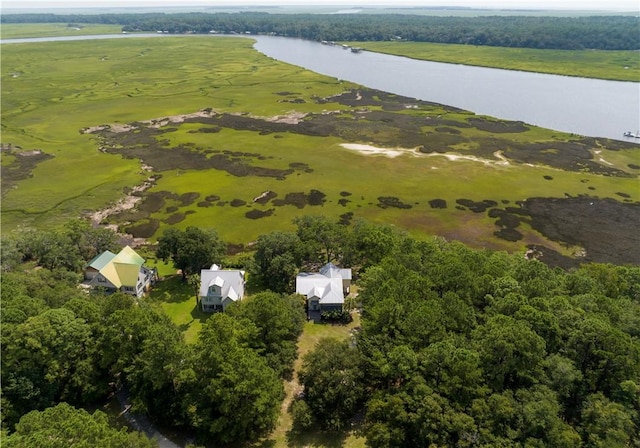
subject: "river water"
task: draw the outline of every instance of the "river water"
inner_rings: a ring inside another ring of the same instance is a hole
[[[370,52],[354,53],[339,46],[333,46],[299,39],[265,36],[247,36],[256,40],[255,48],[269,57],[323,74],[392,93],[443,104],[503,119],[520,121],[548,128],[587,136],[612,138],[640,143],[640,139],[624,137],[623,133],[627,131],[634,133],[640,129],[640,83],[611,81],[486,68],[424,61]],[[0,44],[133,37],[166,37],[162,34],[119,34],[107,35],[1,40]]]
[[[388,92],[457,107],[477,113],[505,119],[521,121],[543,127],[582,135],[632,141],[637,139],[622,137],[625,131],[636,132],[640,127],[640,83],[610,81],[505,70],[423,61],[371,52],[353,53],[338,46],[332,46],[304,40],[259,36],[255,48],[268,56],[324,74]]]

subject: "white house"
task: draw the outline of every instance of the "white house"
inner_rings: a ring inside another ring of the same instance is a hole
[[[209,269],[205,269],[201,270],[201,282],[199,295],[200,297],[202,309],[205,312],[224,311],[227,306],[242,299],[244,295],[245,287],[245,272],[240,270],[222,270],[215,264]]]
[[[120,291],[137,297],[141,297],[155,280],[157,276],[155,270],[144,266],[144,259],[139,255],[130,247],[126,246],[117,254],[107,251],[97,256],[89,262],[85,269],[85,276],[86,284],[94,288],[101,288],[108,292]]]
[[[344,303],[345,295],[349,293],[351,280],[352,276],[351,269],[341,269],[329,262],[321,268],[319,273],[299,273],[296,279],[296,293],[306,296],[307,302],[309,319],[319,322],[322,312],[336,310],[342,310]]]

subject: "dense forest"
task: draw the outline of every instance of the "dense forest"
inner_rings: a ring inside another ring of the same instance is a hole
[[[359,14],[341,15],[319,14],[274,14],[248,12],[244,13],[193,13],[171,14],[154,13],[136,14],[66,15],[46,14],[2,14],[1,23],[68,23],[72,24],[93,23],[122,25],[122,31],[132,32],[207,33],[214,31],[219,33],[264,34],[302,38],[312,40],[343,41],[382,41],[402,39],[410,41],[546,49],[580,50],[585,49],[612,50],[640,50],[639,18],[624,16],[558,17],[489,16],[485,17],[445,17],[389,14]]]
[[[275,427],[284,394],[282,380],[291,377],[297,342],[305,321],[303,298],[290,294],[297,271],[316,268],[328,260],[353,269],[360,295],[349,303],[361,316],[361,328],[351,341],[323,340],[304,359],[299,376],[304,390],[290,406],[296,432],[319,428],[332,433],[359,427],[370,447],[430,446],[435,447],[639,447],[640,439],[640,267],[587,264],[569,273],[518,254],[477,250],[438,238],[418,240],[395,228],[359,221],[346,226],[321,217],[302,216],[295,221],[296,231],[265,234],[256,241],[255,251],[227,259],[248,270],[259,292],[207,319],[195,344],[186,344],[178,327],[153,304],[121,294],[87,293],[77,288],[85,262],[105,249],[117,250],[116,235],[78,219],[57,230],[26,232],[2,239],[2,414],[3,446],[69,446],[69,440],[88,440],[84,446],[154,446],[141,435],[108,428],[103,413],[89,414],[81,408],[96,403],[123,386],[128,391],[135,410],[163,424],[189,431],[204,445],[222,445],[255,440]],[[214,230],[193,228],[168,230],[150,250],[188,271],[187,285],[197,284],[197,268],[209,266],[224,247]]]

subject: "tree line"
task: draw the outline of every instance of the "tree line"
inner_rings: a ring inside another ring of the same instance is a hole
[[[351,341],[323,340],[304,358],[299,376],[304,391],[290,406],[295,431],[344,431],[358,425],[369,447],[433,446],[489,447],[508,446],[630,447],[640,445],[640,267],[589,263],[569,272],[517,254],[474,249],[438,238],[417,239],[393,226],[359,221],[347,225],[314,215],[296,218],[294,232],[273,232],[257,238],[254,251],[228,259],[248,272],[261,291],[205,321],[196,343],[186,345],[180,331],[159,308],[124,295],[87,294],[77,289],[82,262],[51,263],[47,247],[55,253],[60,245],[50,241],[83,241],[80,260],[96,252],[94,236],[103,232],[75,220],[60,230],[3,238],[1,319],[2,325],[2,426],[15,446],[43,446],[30,441],[66,437],[46,421],[66,418],[100,433],[104,417],[87,415],[60,403],[79,407],[94,403],[121,386],[128,388],[134,408],[164,424],[193,432],[201,442],[219,445],[255,440],[274,428],[284,395],[282,380],[291,377],[297,342],[305,320],[303,298],[290,295],[297,271],[314,269],[329,261],[354,269],[362,327]],[[220,249],[224,244],[213,230],[194,228],[168,230],[159,238],[157,253],[186,269],[188,278],[217,260],[199,259],[202,245]],[[150,446],[145,439],[115,432],[109,438],[134,437],[123,446]],[[182,264],[193,250],[195,265]]]
[[[318,426],[334,432],[350,428],[354,421],[364,421],[360,427],[369,447],[439,446],[480,447],[560,446],[567,447],[640,447],[640,269],[636,267],[589,264],[571,272],[550,268],[538,260],[497,252],[472,250],[458,243],[439,240],[419,241],[401,236],[382,260],[366,270],[359,280],[362,328],[352,343],[325,339],[304,360],[300,376],[305,392],[292,406],[294,425],[301,432]]]
[[[304,304],[300,297],[268,292],[259,293],[222,314],[213,315],[203,326],[196,344],[186,344],[181,332],[159,308],[121,293],[105,295],[100,290],[88,294],[78,288],[83,267],[100,250],[88,249],[78,256],[70,242],[81,240],[81,234],[115,234],[109,230],[95,229],[79,219],[58,230],[25,232],[14,238],[3,238],[1,323],[2,327],[2,427],[9,432],[7,446],[71,446],[72,437],[62,432],[55,436],[59,444],[40,444],[57,430],[42,423],[49,417],[53,420],[67,418],[77,425],[76,443],[83,441],[83,426],[92,427],[90,438],[106,431],[101,414],[92,417],[68,407],[57,407],[61,402],[77,407],[93,405],[123,387],[129,392],[134,411],[149,415],[155,421],[191,432],[201,440],[219,445],[255,439],[274,428],[284,394],[282,379],[290,378],[297,353],[296,344],[305,321]],[[114,440],[113,446],[151,446],[143,436],[132,436],[117,444],[123,435],[116,430],[94,446]],[[214,231],[189,231],[189,244],[218,240]],[[60,253],[59,246],[72,253],[55,264],[49,262],[53,254]],[[204,268],[219,259],[200,260]],[[105,248],[118,250],[107,244]]]
[[[48,14],[18,14],[2,15],[0,23],[68,23],[72,24],[95,23],[122,25],[122,31],[132,32],[207,33],[212,31],[230,34],[266,34],[315,40],[338,41],[372,41],[405,40],[409,41],[525,48],[572,50],[594,49],[601,50],[640,50],[640,36],[637,17],[623,16],[551,17],[495,16],[471,17],[448,17],[390,14],[358,14],[340,15],[318,14],[273,14],[254,12],[238,13],[183,13],[169,14],[157,13],[78,15]]]

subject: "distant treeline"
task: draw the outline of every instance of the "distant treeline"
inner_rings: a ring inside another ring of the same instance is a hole
[[[94,23],[123,25],[122,31],[166,31],[170,33],[208,33],[212,31],[223,33],[237,33],[268,34],[316,40],[339,41],[381,41],[399,39],[410,41],[529,48],[576,50],[587,49],[610,50],[640,50],[639,18],[626,16],[568,17],[521,17],[517,16],[461,17],[444,17],[405,15],[368,15],[274,14],[247,12],[248,13],[120,14],[81,15],[29,14],[2,15],[1,23]]]

